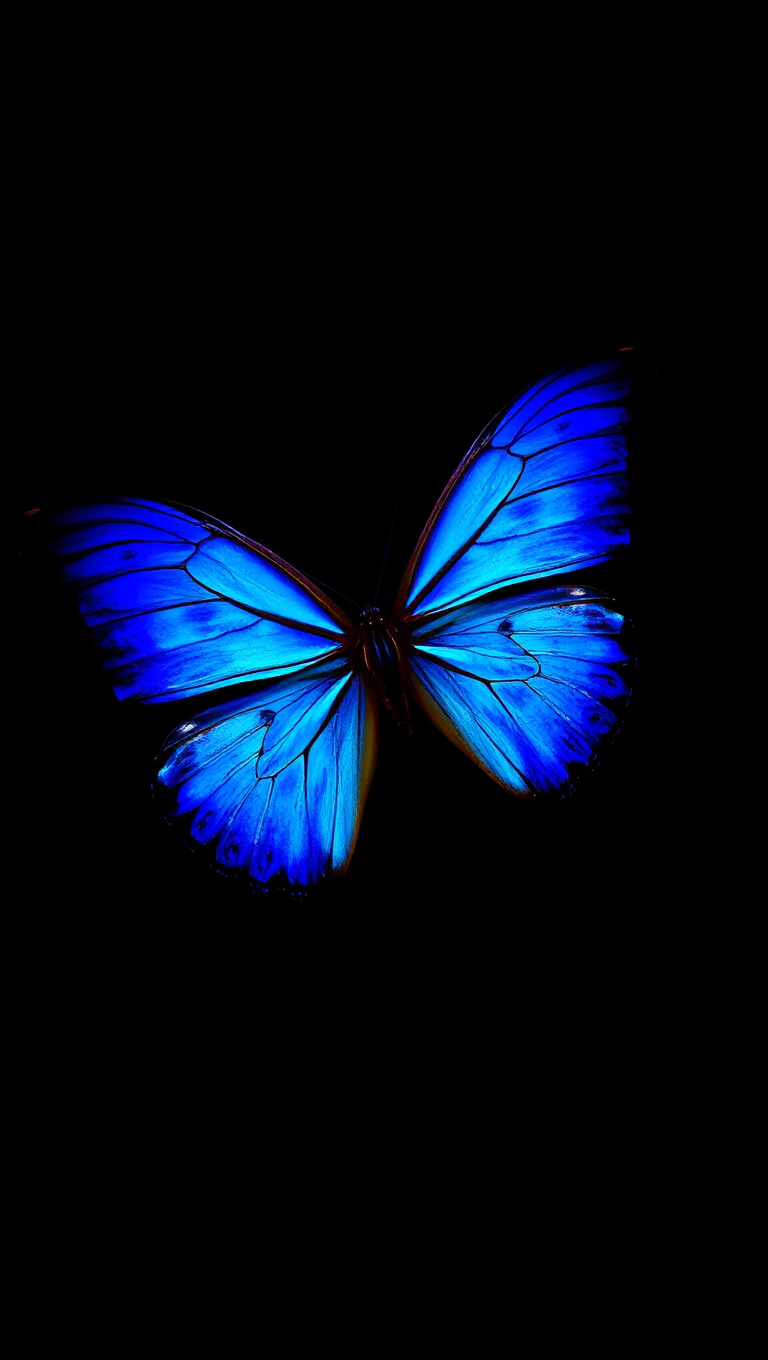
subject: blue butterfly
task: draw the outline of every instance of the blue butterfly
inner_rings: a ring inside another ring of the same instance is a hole
[[[506,790],[520,798],[568,791],[616,727],[632,688],[631,628],[606,595],[588,586],[546,580],[603,563],[629,543],[626,433],[630,380],[620,355],[602,362],[562,370],[528,388],[490,422],[447,483],[418,542],[390,617],[369,605],[355,623],[322,589],[271,551],[211,517],[176,502],[121,498],[51,514],[52,548],[60,555],[117,697],[151,704],[216,695],[218,701],[174,727],[160,750],[155,784],[191,845],[206,850],[219,869],[264,890],[303,894],[312,886],[344,873],[352,856],[376,758],[381,706],[407,729],[414,700],[446,736]]]

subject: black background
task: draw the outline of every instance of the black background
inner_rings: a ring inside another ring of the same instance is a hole
[[[8,214],[16,230],[5,260],[13,307],[6,377],[9,580],[5,766],[5,954],[10,981],[10,1053],[21,1079],[9,1089],[26,1228],[66,1265],[91,1195],[100,1212],[91,1237],[112,1272],[110,1244],[136,1212],[142,1260],[158,1240],[165,1280],[171,1223],[188,1224],[197,1251],[206,1193],[249,1223],[247,1199],[276,1190],[281,1227],[300,1239],[318,1187],[335,1197],[316,1222],[337,1221],[336,1186],[351,1181],[355,1233],[379,1226],[375,1190],[406,1186],[397,1246],[431,1179],[441,1225],[470,1199],[497,1217],[502,1197],[534,1195],[536,1227],[554,1241],[567,1219],[568,1272],[584,1256],[600,1190],[611,1210],[596,1226],[623,1274],[638,1220],[658,1205],[651,1251],[710,1112],[670,1154],[670,1108],[685,1098],[697,1049],[709,1079],[714,1046],[701,1042],[700,1013],[685,989],[697,970],[700,912],[678,836],[690,783],[674,743],[695,657],[684,644],[661,656],[656,631],[680,597],[668,564],[673,525],[662,491],[672,467],[693,468],[691,444],[674,448],[667,432],[673,369],[676,410],[695,425],[676,369],[681,347],[696,343],[685,315],[675,333],[666,321],[680,276],[698,269],[697,228],[680,227],[659,164],[689,193],[687,106],[670,130],[657,115],[659,73],[640,63],[641,100],[628,89],[626,52],[612,66],[613,90],[576,60],[573,85],[552,108],[553,79],[528,49],[529,91],[521,91],[517,50],[447,63],[433,41],[404,91],[401,60],[350,62],[345,34],[335,72],[320,51],[297,118],[296,35],[280,51],[242,40],[243,71],[234,72],[235,33],[222,53],[187,60],[178,24],[165,48],[152,25],[122,25],[113,42],[75,31],[73,45],[38,23],[12,106]],[[635,517],[630,555],[582,579],[604,585],[636,621],[640,668],[626,723],[612,750],[569,801],[529,808],[508,797],[419,716],[409,740],[384,720],[378,764],[350,872],[331,896],[295,903],[240,892],[175,841],[150,796],[154,757],[174,710],[117,703],[74,603],[64,594],[24,510],[116,492],[179,499],[218,516],[362,605],[375,589],[395,503],[400,505],[380,602],[387,607],[434,501],[476,435],[517,390],[555,368],[635,345],[642,375],[630,462]],[[659,1194],[653,1154],[674,1173]],[[161,1223],[175,1177],[178,1203]]]

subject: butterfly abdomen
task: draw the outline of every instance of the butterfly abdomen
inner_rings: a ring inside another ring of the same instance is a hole
[[[358,646],[364,667],[374,681],[380,697],[385,706],[393,715],[398,724],[411,730],[405,679],[399,642],[396,630],[376,606],[368,606],[361,614]]]

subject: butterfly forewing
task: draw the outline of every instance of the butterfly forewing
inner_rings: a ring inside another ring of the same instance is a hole
[[[514,584],[599,564],[628,543],[628,496],[626,480],[626,441],[623,428],[631,417],[625,398],[631,387],[624,360],[617,359],[557,374],[524,393],[496,418],[466,456],[440,498],[405,574],[396,609],[397,616],[419,618]]]
[[[105,656],[105,666],[117,696],[154,704],[287,673],[327,659],[344,648],[351,625],[344,613],[308,581],[273,554],[207,517],[163,503],[120,500],[58,513],[49,517],[51,528],[61,531],[50,542],[63,559],[63,576],[77,588],[79,606]]]

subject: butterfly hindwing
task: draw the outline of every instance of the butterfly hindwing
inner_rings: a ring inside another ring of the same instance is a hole
[[[316,667],[259,688],[246,698],[235,699],[180,725],[167,739],[159,755],[158,788],[168,796],[169,816],[182,820],[189,842],[207,849],[219,867],[272,887],[298,890],[325,877],[344,873],[354,848],[362,810],[375,761],[377,718],[363,680],[346,665],[337,662]]]
[[[414,630],[408,652],[410,680],[421,705],[442,731],[505,788],[524,798],[538,792],[568,791],[614,725],[629,696],[633,663],[629,628],[604,594],[579,587],[555,586],[545,590],[478,601],[423,623]]]

